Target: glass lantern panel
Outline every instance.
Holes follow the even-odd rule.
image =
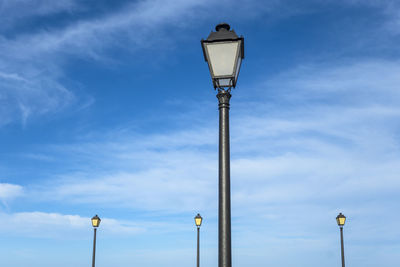
[[[208,60],[212,71],[213,78],[221,76],[233,76],[235,69],[235,63],[237,58],[239,46],[239,42],[225,42],[221,43],[205,43],[206,47],[208,56]]]
[[[226,79],[227,78],[223,79],[218,79],[217,78],[219,87],[229,87],[233,86],[232,81],[232,79],[228,78],[230,79]]]
[[[202,222],[201,218],[196,218],[195,220],[195,224],[198,226],[202,225],[201,224],[201,220]]]
[[[236,66],[235,79],[235,83],[236,83],[240,69],[242,59],[241,56],[239,56],[238,61]]]
[[[97,219],[93,219],[92,222],[93,227],[98,227],[99,223],[99,220]]]
[[[342,218],[338,218],[338,221],[339,225],[344,225],[345,223],[345,219],[343,216]]]

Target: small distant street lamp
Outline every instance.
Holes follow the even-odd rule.
[[[337,223],[340,228],[341,244],[341,253],[342,267],[345,267],[344,250],[343,232],[343,227],[345,223],[346,219],[346,217],[341,213],[339,213],[339,214],[336,218]]]
[[[92,225],[94,228],[94,233],[93,250],[92,263],[92,267],[95,267],[95,259],[96,243],[96,237],[97,227],[99,227],[101,220],[98,216],[97,214],[91,219]]]
[[[200,214],[197,214],[195,218],[193,219],[195,219],[195,223],[197,227],[197,267],[201,266],[200,265],[200,261],[199,257],[200,251],[199,245],[201,244],[199,244],[200,240],[199,242],[200,234],[200,228],[202,221],[202,216],[201,218]]]
[[[202,47],[205,60],[208,64],[214,88],[218,90],[217,96],[219,103],[219,199],[218,232],[219,236],[218,243],[218,267],[231,267],[231,223],[230,178],[230,156],[229,133],[229,113],[231,93],[231,87],[235,89],[241,64],[244,57],[244,38],[239,36],[232,30],[230,30],[230,25],[226,23],[221,23],[216,26],[216,32],[211,32],[206,40],[201,40]]]

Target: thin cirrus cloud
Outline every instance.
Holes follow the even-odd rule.
[[[204,20],[222,7],[227,14],[235,12],[233,2],[225,1],[218,3],[210,1],[182,0],[164,1],[154,0],[131,2],[123,8],[100,14],[96,17],[72,19],[65,25],[54,25],[49,29],[43,29],[39,26],[34,26],[31,32],[20,33],[16,30],[14,37],[9,37],[0,30],[0,86],[1,90],[0,103],[2,104],[0,126],[20,119],[25,124],[29,117],[52,113],[65,109],[75,103],[86,105],[79,102],[81,97],[74,86],[60,81],[66,78],[64,74],[64,64],[71,58],[77,57],[94,60],[101,62],[109,62],[113,60],[107,53],[108,49],[122,48],[131,51],[150,46],[161,38],[168,38],[164,32],[170,28],[190,28],[195,18]],[[13,22],[47,16],[61,12],[75,12],[87,8],[81,3],[71,0],[55,1],[42,0],[30,1],[21,0],[4,2],[1,7],[0,12],[8,20],[12,22],[6,25],[13,25]],[[255,1],[249,1],[246,6],[246,12],[253,16],[265,12],[271,14],[281,1],[272,2],[268,4],[260,4]]]
[[[261,94],[256,113],[249,114],[246,108],[248,102],[240,100],[240,93],[236,91],[234,97],[238,97],[231,124],[232,130],[232,200],[235,207],[243,207],[235,213],[242,216],[249,210],[262,210],[271,205],[278,205],[271,215],[279,217],[283,213],[278,209],[291,204],[315,202],[330,210],[336,208],[335,199],[340,196],[344,206],[344,200],[367,199],[371,196],[381,196],[379,203],[384,206],[387,200],[384,196],[391,195],[400,185],[397,178],[400,168],[398,142],[395,134],[398,128],[396,123],[400,110],[395,104],[400,97],[397,90],[399,65],[395,62],[384,61],[372,63],[366,61],[332,67],[318,65],[298,68],[271,79],[262,85],[254,86],[270,93],[268,97],[273,107],[267,105]],[[85,203],[127,207],[139,210],[157,210],[172,213],[192,210],[194,206],[207,210],[215,209],[217,190],[216,126],[206,123],[193,129],[166,134],[139,136],[130,132],[112,136],[112,141],[100,136],[96,138],[98,142],[74,144],[48,148],[50,153],[65,155],[53,158],[68,158],[67,154],[73,154],[70,164],[76,165],[73,160],[88,162],[78,172],[72,173],[59,172],[57,183],[42,184],[37,198],[43,201],[55,200],[74,204]],[[313,104],[315,98],[325,100],[324,106]],[[359,209],[369,204],[367,200]]]
[[[1,113],[0,126],[11,122],[18,118],[25,126],[28,118],[32,115],[42,115],[50,112],[54,112],[62,109],[74,101],[75,97],[67,88],[57,81],[57,78],[53,77],[54,73],[47,73],[50,75],[43,75],[46,71],[44,70],[40,73],[35,73],[38,71],[29,67],[24,67],[25,73],[23,74],[18,74],[18,72],[9,72],[9,70],[6,72],[0,72],[0,86],[2,90],[0,98],[0,103],[2,103],[0,110]],[[5,67],[6,63],[4,64],[0,63],[5,69],[9,68],[9,66]],[[19,116],[15,117],[17,113]]]
[[[396,121],[400,114],[398,106],[400,95],[398,89],[400,64],[396,61],[385,61],[361,60],[354,62],[349,62],[344,65],[331,65],[321,64],[301,66],[270,79],[262,87],[265,95],[261,96],[265,105],[255,105],[256,111],[266,115],[256,116],[251,116],[242,105],[244,116],[240,120],[240,127],[232,130],[239,131],[236,138],[240,138],[244,141],[257,140],[261,142],[272,140],[276,141],[275,145],[297,144],[300,149],[302,140],[309,144],[321,144],[321,150],[330,148],[344,150],[351,148],[352,153],[361,153],[370,152],[364,156],[374,157],[375,152],[380,154],[384,153],[395,158],[395,153],[398,153],[398,143],[395,133],[397,129]],[[303,145],[301,151],[318,151],[318,146]]]
[[[29,117],[57,112],[79,101],[80,95],[76,96],[78,90],[60,81],[64,78],[64,63],[68,61],[68,57],[81,57],[99,61],[110,60],[107,55],[107,49],[115,48],[116,44],[128,50],[133,50],[151,45],[158,38],[167,38],[162,32],[170,27],[179,28],[189,27],[194,18],[193,14],[202,14],[202,20],[223,6],[227,14],[234,13],[235,2],[212,3],[208,1],[167,1],[151,0],[135,2],[128,4],[122,9],[114,10],[99,17],[75,20],[64,26],[48,30],[40,30],[18,35],[12,38],[0,36],[0,85],[2,92],[0,99],[2,105],[0,126],[19,119],[25,124]],[[55,1],[40,0],[42,1],[11,1],[3,3],[0,12],[4,12],[6,18],[13,20],[20,16],[25,18],[48,15],[59,12],[72,12],[79,9],[81,4],[71,0]],[[275,1],[262,5],[256,1],[249,1],[246,6],[246,12],[255,16],[262,13],[274,15],[273,11],[287,1]],[[124,38],[125,42],[115,42],[120,36]],[[24,8],[34,4],[36,8]],[[297,7],[293,12],[302,12]],[[386,8],[382,4],[379,8]]]
[[[382,106],[382,99],[397,99],[396,89],[398,65],[393,62],[381,62],[373,64],[367,61],[354,64],[331,66],[316,65],[294,69],[257,86],[267,92],[274,109],[265,103],[264,95],[260,95],[257,116],[250,116],[245,107],[248,102],[240,100],[241,91],[234,91],[235,104],[231,116],[232,142],[232,205],[233,233],[238,246],[250,246],[258,243],[260,248],[283,247],[279,254],[295,253],[298,247],[306,247],[305,252],[312,254],[316,252],[326,253],[337,249],[335,217],[339,211],[349,216],[348,249],[361,258],[369,243],[378,240],[382,243],[393,243],[393,235],[399,235],[395,223],[383,222],[387,218],[394,222],[400,219],[393,210],[395,197],[400,187],[398,176],[400,164],[395,136],[399,114],[395,105]],[[119,208],[125,211],[172,214],[175,221],[175,215],[193,213],[193,208],[211,216],[217,211],[217,133],[216,125],[207,124],[178,132],[142,136],[122,131],[109,138],[99,135],[93,139],[99,142],[82,143],[48,148],[47,152],[59,155],[53,158],[67,159],[70,152],[77,161],[86,162],[89,168],[81,167],[79,173],[57,170],[58,175],[51,175],[52,182],[39,181],[39,188],[29,188],[28,192],[35,201],[46,202],[61,202],[75,208],[84,204],[97,205],[114,210]],[[186,226],[174,224],[161,228],[153,219],[142,224],[135,219],[133,225],[126,222],[117,222],[129,228],[113,233],[104,228],[104,234],[111,236],[141,234],[168,228],[171,232],[180,233]],[[41,232],[50,230],[48,237],[57,237],[58,224],[48,225],[43,231],[38,219],[37,227],[29,230],[30,236],[42,236]],[[79,226],[67,226],[69,236],[76,237],[86,229],[90,219],[78,217]],[[312,104],[314,98],[341,99],[342,96],[349,101],[329,101],[324,107]],[[385,86],[379,87],[382,73],[386,73]],[[295,92],[299,95],[295,105],[291,105]],[[371,82],[363,81],[366,69]],[[172,140],[164,149],[158,149],[167,140]],[[7,222],[15,220],[13,215],[1,221]],[[341,89],[337,91],[331,87],[336,82]],[[370,93],[360,97],[360,91],[364,89]],[[188,137],[195,133],[196,138],[192,140]],[[69,160],[62,162],[67,165],[72,164]],[[95,167],[105,165],[107,170]],[[209,218],[209,225],[213,224],[213,218]],[[283,112],[281,107],[291,107]],[[256,94],[256,89],[248,88]]]
[[[339,253],[335,217],[339,211],[347,215],[346,244],[350,262],[358,261],[360,266],[371,264],[383,255],[395,262],[396,253],[391,253],[399,232],[395,222],[399,220],[396,208],[400,169],[398,136],[400,111],[397,104],[400,100],[398,88],[400,64],[395,60],[370,57],[317,63],[307,62],[266,80],[261,72],[262,81],[234,91],[231,113],[232,235],[238,263],[259,257],[253,266],[271,256],[278,265],[283,263],[289,266],[313,259],[317,266],[334,266],[333,251]],[[90,218],[83,210],[88,207],[108,214],[102,221],[102,234],[111,238],[145,234],[149,243],[160,244],[160,229],[178,235],[193,226],[192,214],[199,210],[206,219],[204,226],[217,231],[218,162],[217,109],[214,97],[215,121],[210,122],[200,110],[193,110],[191,116],[200,118],[196,124],[179,116],[181,128],[155,134],[135,132],[131,129],[91,133],[72,144],[42,145],[22,156],[39,166],[33,178],[21,185],[0,184],[0,199],[5,202],[29,199],[31,207],[37,207],[34,212],[0,212],[0,230],[3,236],[26,236],[38,238],[73,239],[90,238]],[[196,1],[170,1],[183,8],[165,4],[165,12],[152,4],[160,5],[160,1],[143,1],[130,5],[130,10],[121,10],[102,16],[98,25],[96,18],[72,22],[66,27],[17,36],[12,40],[2,37],[0,44],[6,48],[0,56],[13,64],[0,66],[0,83],[8,92],[0,91],[0,102],[7,98],[0,112],[9,112],[8,121],[15,120],[10,103],[25,121],[35,115],[51,113],[69,106],[81,96],[60,81],[64,74],[63,64],[71,56],[85,57],[94,60],[107,60],[107,49],[113,49],[113,38],[128,33],[128,44],[135,43],[134,50],[144,44],[139,38],[147,36],[146,31],[171,27],[189,27],[173,19],[175,15],[185,17],[186,13],[208,8]],[[204,230],[205,244],[212,248],[217,239]],[[53,213],[42,210],[39,206],[47,209],[68,207],[68,212]],[[188,218],[190,226],[177,223],[167,224],[164,220],[184,222]],[[136,39],[130,32],[143,26]],[[132,221],[117,219],[119,211]],[[162,19],[149,16],[155,12],[161,12]],[[274,255],[264,257],[263,251],[272,251]],[[39,55],[47,62],[46,66],[39,63]],[[13,44],[22,51],[14,55]],[[128,246],[126,259],[133,257]],[[385,244],[371,250],[371,244]],[[130,16],[136,13],[143,21]],[[149,221],[140,221],[140,217],[148,217]],[[251,101],[246,100],[245,95],[251,95]],[[48,42],[39,44],[40,38]],[[357,4],[361,1],[347,1]]]
[[[281,74],[254,88],[262,88],[269,98],[267,103],[264,93],[257,92],[261,100],[250,113],[246,101],[240,102],[240,94],[235,92],[237,100],[232,119],[232,190],[234,207],[244,207],[235,214],[243,214],[252,209],[264,210],[268,204],[287,203],[272,210],[271,217],[280,217],[288,209],[287,205],[313,199],[335,211],[334,197],[340,195],[345,199],[357,197],[365,199],[372,194],[383,196],[398,188],[397,175],[399,168],[395,121],[399,116],[398,102],[399,64],[394,61],[374,61],[370,60],[342,65],[305,65]],[[90,169],[83,167],[76,173],[60,171],[51,177],[58,178],[57,183],[39,185],[40,193],[30,188],[28,193],[37,195],[40,201],[61,201],[74,204],[89,203],[115,204],[136,209],[167,211],[173,213],[192,210],[194,206],[212,209],[216,200],[217,170],[215,151],[209,147],[217,144],[213,134],[215,125],[205,124],[201,129],[196,128],[191,131],[129,138],[118,136],[112,142],[101,136],[98,143],[67,145],[49,150],[64,160],[69,152],[74,155],[69,161],[87,162],[86,166],[95,167]],[[37,62],[36,54],[56,63],[64,56],[60,51],[67,47],[75,55],[89,54],[95,59],[101,50],[110,45],[111,32],[129,32],[132,26],[155,27],[164,21],[199,7],[199,3],[192,1],[174,3],[183,7],[170,6],[161,9],[158,1],[147,1],[133,6],[131,10],[107,16],[99,25],[96,20],[78,22],[63,29],[31,36],[21,36],[14,40],[1,39],[0,44],[8,52],[1,55],[10,62],[15,58],[15,64],[0,66],[1,86],[7,89],[0,99],[14,99],[25,121],[32,114],[42,114],[53,111],[64,101],[66,105],[74,100],[74,95],[57,80],[63,75],[62,67],[55,66],[51,71]],[[17,186],[7,191],[10,199],[19,193]],[[33,62],[30,66],[19,69],[28,60]],[[155,12],[161,12],[161,19],[151,16]],[[105,171],[97,166],[104,166],[112,167]],[[31,95],[22,94],[30,90],[35,93]],[[33,105],[39,99],[45,102]],[[20,93],[11,96],[12,90]],[[166,143],[163,150],[157,148]],[[386,200],[382,198],[379,203],[384,204]]]
[[[67,55],[72,56],[89,57],[96,60],[102,60],[104,56],[103,50],[109,47],[118,36],[126,36],[127,40],[126,49],[140,45],[140,39],[151,29],[157,28],[160,24],[188,13],[192,9],[205,4],[194,1],[172,1],[171,5],[160,5],[159,1],[143,1],[131,5],[125,9],[116,13],[102,15],[106,17],[73,22],[65,27],[48,31],[41,31],[19,35],[11,39],[0,35],[0,57],[1,61],[0,68],[0,87],[2,91],[0,98],[2,105],[0,126],[19,119],[24,123],[31,115],[40,115],[55,112],[69,106],[76,101],[74,88],[70,88],[60,81],[64,76],[63,63],[67,59]],[[51,5],[47,8],[39,8],[47,6],[47,1],[39,1],[37,10],[43,10],[40,15],[45,15],[53,11],[72,6],[73,5]],[[8,4],[3,7],[3,12],[8,9],[18,9]],[[35,16],[37,13],[30,13],[25,15]],[[25,0],[18,4],[27,4]],[[68,0],[64,3],[73,3]]]
[[[23,195],[24,193],[23,187],[19,185],[12,184],[6,183],[0,183],[0,200],[4,203],[6,203],[6,201],[12,200]]]
[[[240,99],[242,92],[235,91],[231,120],[232,150],[232,210],[235,241],[242,247],[257,243],[260,248],[285,247],[279,254],[295,253],[297,246],[306,246],[311,251],[324,253],[336,250],[336,237],[331,231],[336,228],[334,218],[339,211],[350,215],[349,250],[359,256],[374,239],[390,244],[398,231],[394,223],[382,223],[387,218],[398,221],[392,202],[400,187],[397,176],[400,172],[396,137],[398,109],[394,102],[383,107],[382,100],[397,99],[397,63],[384,61],[372,64],[369,60],[352,64],[330,66],[314,65],[294,69],[247,90],[260,97],[257,113],[249,112],[244,108],[250,104]],[[63,160],[64,165],[73,166],[78,171],[52,170],[43,177],[50,176],[51,181],[36,181],[37,186],[26,188],[26,193],[35,201],[67,204],[78,208],[83,204],[98,205],[103,208],[165,213],[174,215],[193,213],[193,208],[211,216],[217,211],[217,125],[207,122],[199,126],[188,126],[187,130],[142,136],[128,131],[121,131],[111,135],[91,137],[92,142],[48,147],[42,153]],[[89,223],[89,217],[39,213],[9,214],[0,221],[16,224],[25,214],[35,222],[31,228],[26,229],[28,235],[58,238],[59,220],[71,220],[65,233],[74,238],[79,238]],[[173,224],[166,227],[159,227],[155,221],[129,223],[120,220],[108,229],[104,219],[104,234],[111,236],[131,235],[156,231],[160,228],[168,228],[176,234],[187,226]],[[348,101],[327,101],[325,105],[312,105],[315,98],[336,100],[344,98]],[[8,224],[1,227],[18,236],[19,229]],[[266,104],[265,95],[257,92],[260,87],[274,107]],[[381,73],[386,73],[384,82],[380,87]],[[75,165],[74,161],[86,162],[85,166]],[[370,84],[362,78],[366,75],[370,78]],[[369,94],[359,95],[364,88]],[[42,226],[42,220],[51,222]],[[111,233],[113,227],[120,230]],[[331,88],[336,83],[338,90]],[[160,149],[169,140],[168,146]],[[265,223],[274,226],[266,228]],[[266,243],[264,236],[270,237]],[[299,97],[293,102],[296,93]],[[365,236],[367,230],[371,235]]]
[[[12,1],[2,1],[0,4],[0,15],[3,19],[3,23],[0,25],[0,29],[9,28],[13,26],[22,20],[28,19],[37,16],[43,16],[50,15],[62,12],[70,12],[77,8],[76,0],[61,0],[57,1],[47,0],[16,0]]]
[[[70,238],[80,238],[84,236],[91,224],[90,217],[83,217],[79,215],[68,215],[57,213],[35,212],[4,213],[0,211],[0,232],[4,234],[15,236],[21,236],[53,238],[64,238],[67,236]],[[120,221],[112,218],[102,218],[101,222],[102,230],[105,235],[118,236],[133,235],[141,233],[146,230],[143,225],[133,224],[129,222]]]
[[[83,172],[76,174],[66,174],[54,185],[43,185],[37,190],[31,192],[44,202],[53,200],[77,204],[87,203],[109,207],[130,208],[145,211],[161,211],[171,213],[177,213],[185,211],[191,211],[194,207],[205,208],[214,198],[212,188],[217,188],[213,170],[214,164],[193,154],[181,151],[180,156],[173,152],[155,153],[153,157],[141,159],[156,162],[153,167],[140,171],[123,172],[113,169],[109,175],[93,170],[87,173]],[[157,162],[161,157],[172,157],[170,161]],[[130,164],[131,160],[125,158],[125,165]],[[97,176],[96,180],[93,175]]]

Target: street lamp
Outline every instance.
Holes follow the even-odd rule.
[[[345,223],[346,219],[346,217],[341,213],[339,213],[339,214],[336,218],[337,223],[340,228],[341,244],[341,253],[342,267],[345,267],[344,250],[343,232],[343,227]]]
[[[235,88],[242,61],[244,57],[244,37],[238,37],[234,30],[230,30],[230,25],[226,23],[221,23],[216,26],[216,32],[211,32],[206,40],[201,40],[202,47],[205,60],[208,64],[214,88],[218,90],[217,96],[219,103],[219,218],[219,238],[218,267],[231,267],[231,218],[230,195],[230,161],[229,128],[229,112],[231,93],[231,87]]]
[[[92,267],[95,267],[95,259],[96,243],[96,237],[97,227],[99,227],[101,220],[98,216],[97,214],[91,219],[92,225],[94,228],[94,233],[93,250],[92,263]]]
[[[200,265],[199,252],[199,244],[200,240],[199,242],[200,234],[200,228],[202,221],[202,216],[201,218],[200,214],[197,214],[194,219],[195,219],[195,223],[197,227],[197,267],[201,266]]]
[[[201,40],[201,42],[205,59],[208,63],[214,87],[219,89],[235,87],[235,88],[242,60],[244,57],[244,37],[238,37],[234,31],[230,29],[230,25],[226,23],[221,23],[216,26],[216,32],[211,32],[209,36],[206,40]]]

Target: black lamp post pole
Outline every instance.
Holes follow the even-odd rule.
[[[342,267],[345,267],[344,250],[344,246],[343,235],[343,226],[340,227],[341,243],[341,255]]]
[[[244,57],[244,38],[237,35],[234,30],[230,30],[230,25],[226,23],[221,23],[216,26],[216,32],[211,32],[206,40],[202,39],[201,41],[204,57],[208,63],[210,72],[214,87],[218,92],[217,96],[219,103],[219,183],[218,238],[218,267],[232,267],[231,244],[231,216],[230,183],[230,157],[229,124],[229,113],[231,93],[231,88],[235,88],[241,64]]]
[[[96,243],[96,236],[97,228],[94,228],[94,234],[93,249],[92,263],[92,267],[95,267],[95,259]]]
[[[218,267],[231,267],[231,220],[230,185],[230,155],[229,132],[229,102],[231,97],[230,90],[219,89],[217,96],[219,103],[219,263]]]
[[[200,265],[200,258],[199,260],[200,252],[199,243],[201,242],[199,241],[200,235],[200,227],[197,227],[197,267],[201,266]]]

